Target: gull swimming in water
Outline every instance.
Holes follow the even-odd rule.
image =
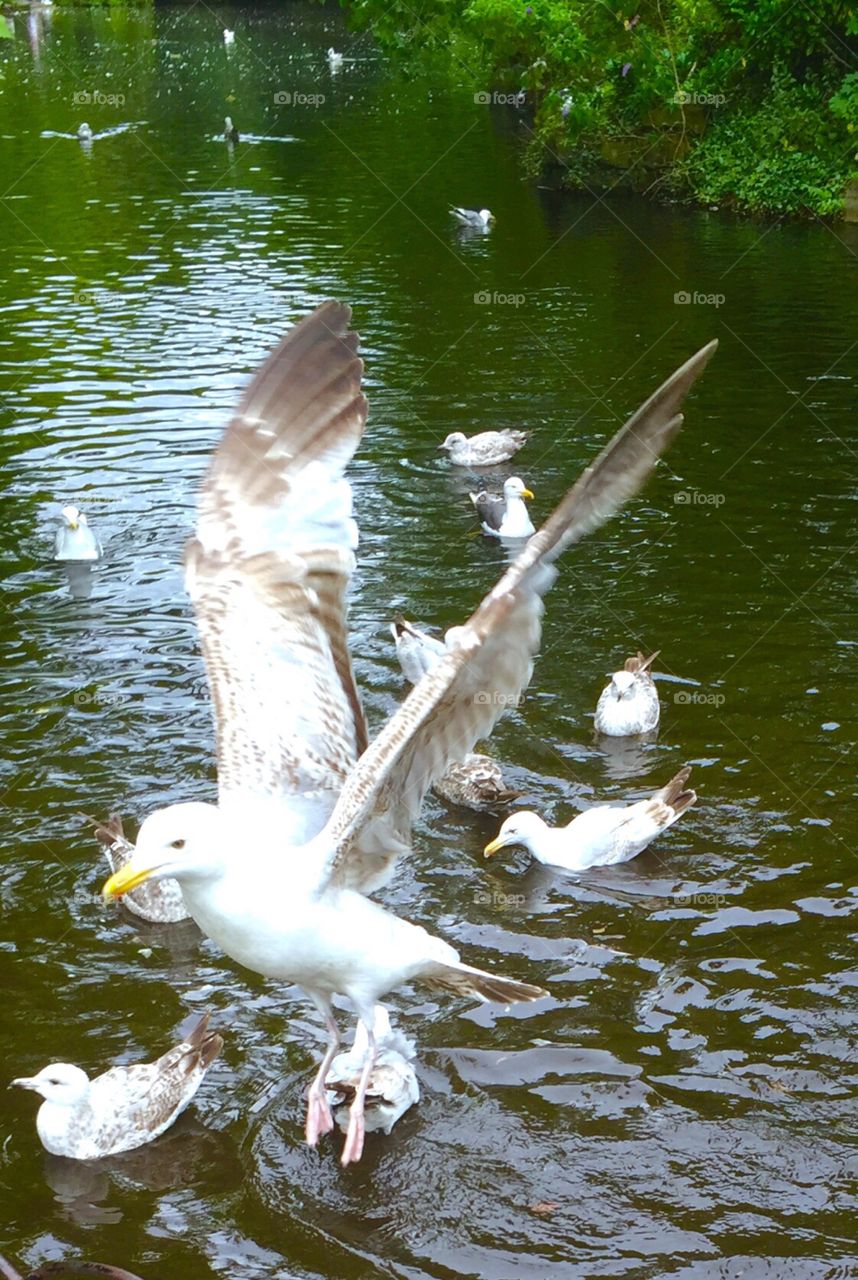
[[[336,51],[332,46],[327,51],[327,58],[329,65],[330,71],[334,73],[338,72],[342,67],[344,59],[344,55],[340,52]]]
[[[535,813],[527,811],[515,813],[504,822],[496,839],[485,847],[484,853],[487,858],[508,845],[522,845],[541,863],[573,871],[583,871],[595,866],[613,865],[631,860],[680,817],[696,800],[696,792],[685,787],[691,772],[690,767],[684,767],[663,787],[648,798],[630,806],[595,806],[578,815],[563,828],[551,828]]]
[[[66,1063],[50,1064],[33,1077],[13,1079],[12,1085],[39,1093],[44,1100],[37,1113],[36,1124],[41,1143],[51,1154],[85,1160],[112,1155],[141,1146],[164,1133],[192,1100],[210,1065],[219,1054],[223,1043],[221,1036],[208,1030],[208,1015],[204,1015],[185,1040],[153,1063],[114,1067],[91,1081],[82,1068]]]
[[[132,913],[151,923],[175,923],[191,918],[176,880],[166,879],[144,883],[124,896],[124,904]],[[125,837],[122,819],[119,815],[113,813],[105,823],[94,823],[96,837],[100,842],[112,872],[116,873],[130,861],[136,847]]]
[[[455,206],[450,208],[450,211],[461,225],[469,228],[486,230],[495,217],[489,210],[484,208],[477,211]]]
[[[420,1094],[416,1074],[411,1061],[414,1055],[414,1046],[405,1036],[392,1030],[387,1009],[382,1005],[376,1005],[373,1029],[377,1048],[375,1063],[365,1094],[365,1132],[381,1131],[388,1135],[397,1121],[410,1107],[419,1101]],[[353,1047],[334,1058],[327,1079],[327,1095],[336,1123],[343,1133],[348,1133],[349,1108],[360,1084],[360,1078],[369,1048],[364,1024],[358,1021]]]
[[[492,494],[485,490],[468,494],[479,517],[483,531],[492,537],[507,538],[527,538],[535,532],[524,499],[533,499],[534,495],[519,477],[510,477],[504,482],[502,495]]]
[[[87,517],[79,511],[77,507],[70,505],[63,508],[61,512],[61,522],[55,537],[55,552],[54,559],[58,561],[91,561],[99,559],[103,553],[98,539],[88,524]]]
[[[78,139],[82,141],[91,141],[94,135],[89,123],[83,122],[78,126],[77,133]]]
[[[365,1097],[376,1058],[375,1007],[384,993],[404,983],[421,982],[466,996],[503,1003],[540,998],[542,988],[465,965],[454,948],[367,897],[390,879],[398,856],[406,852],[425,792],[445,768],[489,732],[503,709],[527,684],[540,635],[541,598],[556,576],[552,561],[637,491],[680,426],[679,404],[718,344],[710,343],[656,391],[588,470],[462,629],[445,657],[421,680],[370,745],[347,646],[344,601],[353,569],[357,532],[351,513],[351,488],[342,474],[362,436],[366,415],[356,334],[348,330],[350,310],[328,301],[292,329],[253,378],[215,453],[200,493],[197,530],[186,551],[187,584],[194,604],[216,714],[219,803],[175,804],[150,814],[139,830],[134,857],[104,885],[104,897],[118,896],[152,878],[176,877],[193,918],[232,958],[255,972],[300,986],[324,1017],[330,1041],[308,1095],[306,1137],[311,1146],[334,1126],[324,1087],[340,1039],[331,1001],[335,993],[349,998],[366,1030],[368,1050],[351,1109],[341,1163],[359,1160],[363,1148]]]
[[[234,144],[238,143],[240,139],[240,135],[230,116],[224,117],[224,139],[227,143]]]
[[[614,673],[600,695],[595,713],[594,726],[597,731],[608,736],[621,737],[649,732],[657,726],[660,715],[659,697],[650,670],[651,665],[661,651],[656,651],[647,658],[641,652],[625,661],[623,670]]]
[[[453,464],[467,466],[492,466],[508,460],[526,443],[532,432],[506,428],[501,430],[483,432],[469,438],[460,432],[449,434],[439,448],[447,451]]]
[[[235,40],[235,30],[223,28],[223,39],[225,45],[232,45]]]
[[[491,811],[519,797],[523,793],[507,788],[500,766],[488,755],[468,752],[460,761],[450,764],[444,774],[434,782],[432,788],[436,795],[448,802],[478,811]],[[413,686],[448,652],[448,645],[416,627],[401,615],[397,614],[391,628],[401,669],[406,678]],[[458,628],[452,628],[447,632],[448,642],[454,642]]]

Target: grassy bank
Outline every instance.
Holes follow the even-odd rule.
[[[624,5],[555,0],[343,0],[355,24],[370,29],[381,44],[407,57],[448,57],[457,72],[473,77],[475,92],[497,103],[523,91],[530,137],[524,160],[530,172],[548,174],[569,188],[624,185],[677,198],[762,213],[842,216],[844,189],[858,174],[858,17],[853,5],[829,0],[658,0]]]

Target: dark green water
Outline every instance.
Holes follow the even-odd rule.
[[[516,146],[522,123],[473,104],[474,83],[398,79],[332,10],[165,8],[20,14],[14,42],[0,43],[3,265],[0,388],[4,500],[2,984],[0,1047],[8,1078],[65,1058],[92,1070],[160,1053],[188,1014],[210,1007],[227,1043],[188,1117],[155,1145],[94,1167],[47,1159],[35,1137],[33,1097],[2,1093],[1,1251],[28,1265],[72,1254],[115,1262],[151,1280],[425,1277],[835,1280],[856,1275],[855,1038],[856,805],[854,729],[858,434],[854,423],[856,233],[812,225],[758,225],[627,201],[564,200],[521,181]],[[192,929],[147,930],[99,903],[104,866],[78,814],[118,809],[136,821],[157,803],[214,796],[210,710],[179,566],[199,477],[241,385],[283,328],[328,295],[352,301],[366,359],[371,427],[351,473],[363,538],[351,619],[359,677],[376,726],[402,693],[385,625],[396,607],[438,627],[461,621],[498,577],[504,554],[477,536],[465,496],[475,477],[451,472],[434,447],[449,431],[524,423],[537,433],[518,465],[543,517],[606,437],[673,367],[713,335],[722,347],[689,405],[685,432],[645,494],[600,534],[568,555],[548,604],[542,654],[525,704],[498,725],[493,748],[538,810],[562,822],[594,799],[637,799],[689,760],[701,798],[688,817],[635,863],[574,880],[529,865],[521,851],[485,864],[480,851],[498,823],[429,803],[389,901],[461,947],[466,959],[548,985],[552,1001],[507,1012],[404,991],[391,999],[401,1025],[418,1040],[422,1100],[387,1140],[371,1139],[362,1165],[343,1173],[330,1141],[314,1154],[301,1144],[302,1090],[320,1053],[321,1032],[300,997],[238,971]],[[608,755],[594,742],[591,716],[605,674],[636,648],[661,648],[662,730],[653,744]],[[82,599],[50,558],[56,513],[70,499],[89,512],[107,556]],[[490,236],[462,241],[446,217],[449,202],[492,208],[498,220]],[[230,153],[215,136],[227,111],[252,139]],[[71,135],[84,118],[97,130],[135,123],[84,148]],[[332,44],[354,59],[332,78],[324,54]],[[724,301],[673,302],[681,290]]]

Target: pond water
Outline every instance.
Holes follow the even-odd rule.
[[[92,1070],[157,1055],[188,1015],[209,1008],[227,1043],[187,1116],[155,1145],[99,1165],[46,1158],[35,1135],[33,1097],[2,1091],[2,1251],[29,1266],[68,1255],[111,1261],[153,1280],[355,1277],[831,1279],[856,1275],[855,750],[858,445],[854,412],[856,228],[745,222],[616,197],[561,197],[520,176],[526,115],[476,104],[468,68],[402,77],[330,8],[159,7],[16,12],[14,42],[0,42],[3,261],[0,402],[4,513],[2,982],[0,1049],[8,1078],[66,1059]],[[635,863],[574,878],[532,866],[521,849],[484,862],[498,819],[450,810],[431,797],[387,902],[457,944],[466,960],[548,986],[551,999],[508,1010],[405,990],[390,998],[398,1024],[417,1040],[422,1099],[388,1138],[370,1137],[362,1164],[343,1172],[330,1139],[315,1153],[301,1144],[303,1089],[320,1055],[323,1032],[302,997],[239,970],[191,927],[145,928],[99,902],[104,866],[81,814],[120,810],[135,825],[154,804],[214,796],[212,735],[204,675],[179,567],[201,472],[244,382],[286,327],[328,295],[351,301],[366,360],[371,426],[351,471],[362,538],[351,616],[358,675],[374,727],[403,695],[386,625],[397,608],[437,628],[463,620],[503,569],[503,550],[476,534],[466,494],[477,478],[451,470],[435,447],[451,430],[525,424],[536,434],[516,463],[543,518],[593,453],[665,375],[713,335],[722,345],[687,407],[686,428],[647,490],[606,528],[566,556],[547,608],[542,650],[525,703],[499,723],[491,747],[532,807],[560,822],[594,801],[637,799],[691,762],[698,806]],[[593,737],[592,714],[605,674],[638,648],[660,650],[661,731],[653,742],[608,753]],[[105,562],[81,583],[50,561],[57,512],[69,500],[83,506],[105,545]],[[491,208],[497,220],[489,235],[462,239],[446,213],[450,203]],[[228,113],[245,137],[231,150],[219,136]],[[333,44],[348,60],[332,75],[324,53]],[[73,136],[84,119],[97,135],[87,147]]]

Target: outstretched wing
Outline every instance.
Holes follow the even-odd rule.
[[[582,475],[469,620],[447,637],[448,654],[419,682],[354,768],[320,840],[329,851],[328,875],[332,881],[372,889],[384,881],[397,851],[407,843],[413,819],[430,784],[488,733],[505,707],[515,704],[528,683],[541,632],[542,597],[557,575],[552,563],[564,549],[598,526],[639,489],[683,423],[678,407],[718,345],[712,341],[675,372],[631,418]]]
[[[306,818],[305,839],[323,824],[348,773],[366,744],[366,729],[347,646],[344,596],[353,567],[357,533],[351,510],[351,489],[342,474],[362,435],[368,406],[360,390],[362,362],[356,355],[358,336],[348,330],[350,309],[328,301],[292,329],[255,375],[215,454],[200,494],[197,532],[186,551],[187,586],[195,608],[215,713],[220,804],[225,807],[251,797],[292,797],[290,809]]]

